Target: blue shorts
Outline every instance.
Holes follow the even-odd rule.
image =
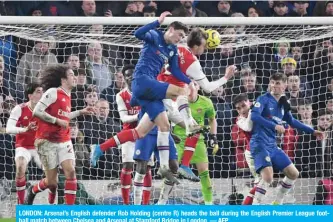
[[[143,138],[136,141],[135,146],[135,150],[133,160],[138,160],[149,161],[152,154],[154,152],[156,158],[159,162],[159,153],[157,147],[157,134],[148,134]],[[178,160],[178,157],[176,147],[173,139],[170,134],[169,139],[169,160]]]
[[[266,167],[271,166],[275,169],[279,170],[280,172],[292,163],[290,159],[283,150],[277,147],[276,145],[268,146],[264,144],[260,143],[255,143],[251,142],[250,145],[251,154],[254,160],[254,163],[256,171],[259,174],[261,170],[265,168]]]
[[[140,106],[149,116],[152,121],[156,120],[155,119],[160,113],[166,111],[162,100],[165,99],[167,90],[170,84],[163,82],[161,82],[147,75],[141,75],[133,79],[131,88],[132,90],[132,98],[130,102],[130,106]]]

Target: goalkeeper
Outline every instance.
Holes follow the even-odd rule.
[[[199,87],[197,83],[195,83],[195,89],[189,97],[189,106],[191,110],[193,117],[198,124],[203,126],[206,118],[208,119],[210,130],[209,139],[210,137],[210,146],[214,147],[213,153],[216,153],[218,149],[217,136],[216,138],[217,128],[217,124],[215,116],[215,110],[212,102],[209,98],[199,95],[198,94]],[[212,205],[212,198],[213,196],[211,180],[209,175],[208,166],[208,160],[207,149],[205,144],[204,137],[201,135],[196,146],[191,162],[192,164],[196,164],[200,179],[202,192],[205,204],[206,205]],[[185,129],[180,127],[177,124],[174,128],[173,133],[178,136],[184,141],[186,137],[186,133]],[[185,147],[184,142],[177,145],[178,160],[181,160],[183,154],[186,149],[192,149],[188,147]]]

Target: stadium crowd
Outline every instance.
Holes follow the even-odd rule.
[[[245,140],[235,123],[236,114],[232,102],[232,96],[247,92],[251,102],[268,90],[268,81],[271,74],[278,72],[285,73],[288,77],[288,87],[285,94],[290,100],[292,112],[302,122],[327,133],[325,140],[318,141],[310,135],[298,132],[290,127],[278,140],[279,145],[293,161],[304,178],[328,176],[332,173],[331,164],[333,160],[333,70],[333,43],[331,38],[322,38],[297,42],[281,38],[276,44],[257,44],[246,46],[234,47],[245,39],[244,35],[256,29],[244,27],[221,27],[221,34],[229,36],[223,39],[220,48],[203,54],[199,59],[209,80],[215,80],[223,76],[227,66],[236,65],[240,71],[225,87],[221,87],[208,95],[214,103],[218,125],[218,139],[221,150],[214,156],[209,152],[210,169],[213,178],[244,176],[249,176],[244,156]],[[5,133],[6,123],[12,108],[23,101],[25,85],[36,80],[41,70],[49,64],[62,63],[68,64],[78,77],[77,86],[72,92],[72,109],[77,110],[87,106],[96,106],[97,114],[79,118],[71,123],[72,140],[76,154],[77,179],[101,179],[118,178],[121,167],[121,157],[119,149],[111,149],[100,161],[97,169],[89,168],[89,144],[100,144],[122,129],[114,97],[125,85],[122,67],[127,64],[135,64],[139,56],[138,48],[104,44],[95,39],[88,44],[68,43],[58,42],[50,31],[50,38],[40,42],[14,35],[1,36],[0,47],[0,94],[0,119],[1,123],[0,148],[0,177],[13,179],[15,174],[13,137]],[[234,1],[181,1],[177,4],[161,1],[102,1],[86,0],[82,1],[45,1],[3,1],[0,6],[0,16],[149,16],[154,17],[165,11],[171,11],[173,16],[185,17],[206,17],[305,16],[333,16],[333,1],[304,2],[300,1]],[[108,28],[101,25],[94,25],[88,28],[89,33],[102,35]],[[43,172],[35,167],[29,167],[29,179],[40,179]]]

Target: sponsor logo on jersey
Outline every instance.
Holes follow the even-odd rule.
[[[174,52],[172,51],[170,51],[169,55],[171,58],[174,54]]]
[[[196,112],[201,113],[202,112],[202,108],[200,108],[196,110],[198,111]]]
[[[259,102],[256,102],[254,106],[259,108],[261,105]]]
[[[22,119],[27,120],[29,118],[26,116]]]

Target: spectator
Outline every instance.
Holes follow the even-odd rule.
[[[301,16],[301,17],[305,16],[309,16],[307,12],[307,8],[309,7],[309,3],[305,1],[295,1],[294,4],[294,10],[293,10],[288,14],[291,16]]]
[[[224,1],[218,1],[217,3],[217,7],[215,11],[213,12],[211,16],[216,17],[230,17],[232,13],[231,8],[231,1],[227,1],[223,0]]]
[[[325,136],[324,140],[320,141],[315,139],[313,135],[306,134],[298,131],[299,138],[296,147],[295,160],[296,166],[299,170],[302,177],[321,177],[328,172],[325,172],[325,167],[328,163],[327,161],[331,156],[333,152],[331,150],[332,142],[332,117],[326,110],[321,110],[318,115],[317,126],[314,128],[317,130],[324,131],[326,135]]]
[[[97,86],[91,85],[87,85],[86,82],[87,82],[86,78],[86,74],[84,69],[79,69],[78,71],[77,80],[77,84],[73,90],[72,88],[71,95],[71,101],[72,111],[83,109],[86,106],[85,101],[85,95],[87,91],[91,90],[93,90],[89,88],[93,88]]]
[[[280,17],[287,16],[288,14],[288,8],[285,2],[281,1],[274,1],[273,9],[274,11],[273,16],[276,17]]]
[[[300,76],[299,72],[300,71],[295,68],[297,68],[297,64],[295,60],[289,57],[282,59],[281,64],[282,70],[284,74],[288,77],[292,75],[296,75],[299,76],[300,82],[300,90],[303,91],[307,91],[311,90],[311,85],[308,83],[307,78],[306,76]],[[309,93],[308,91],[307,93]]]
[[[281,42],[274,44],[274,48],[273,49],[275,53],[274,55],[273,62],[273,68],[274,70],[278,70],[280,69],[279,64],[281,61],[283,59],[287,57],[292,57],[292,55],[290,53],[290,43],[286,41],[286,38],[280,38],[279,41],[281,41]]]
[[[152,6],[145,6],[143,9],[143,16],[146,17],[156,17],[156,8]]]
[[[247,16],[250,17],[259,17],[263,16],[263,14],[256,6],[252,6],[248,8]]]
[[[89,158],[90,160],[88,147],[84,144],[84,137],[83,132],[79,131],[78,124],[76,121],[71,121],[69,125],[70,126],[71,138],[74,149],[76,159],[75,162],[75,169],[76,175],[78,180],[82,180],[83,176],[83,168],[86,167],[90,167]]]
[[[39,80],[36,78],[38,72],[39,72],[45,67],[48,65],[54,64],[58,63],[57,59],[55,55],[49,51],[49,43],[47,42],[36,42],[36,43],[33,49],[25,54],[24,54],[19,63],[16,81],[20,86],[21,87],[25,87],[25,85],[34,81],[35,81]],[[20,88],[21,91],[24,88]]]
[[[100,99],[96,104],[96,115],[88,116],[84,122],[80,124],[80,128],[83,132],[85,136],[85,144],[101,144],[109,138],[116,133],[120,131],[120,123],[113,120],[112,118],[108,117],[110,111],[109,104],[106,100]],[[119,149],[114,148],[108,150],[104,156],[100,159],[97,173],[99,177],[102,177],[103,179],[113,177],[111,176],[117,177],[120,169]]]
[[[88,55],[85,61],[85,65],[87,74],[87,80],[88,84],[95,84],[97,87],[99,93],[101,92],[111,84],[112,84],[114,77],[111,67],[108,60],[104,57],[102,55],[102,47],[100,43],[98,42],[93,42],[88,45],[87,53]]]
[[[69,56],[68,57],[66,61],[66,64],[73,70],[75,75],[77,76],[78,74],[78,70],[80,67],[80,60],[78,56],[79,55],[73,54],[72,54]]]
[[[81,10],[82,8],[81,15],[82,16],[97,16],[96,11],[96,5],[95,0],[83,0],[82,3]]]
[[[326,104],[326,108],[329,113],[332,114],[333,117],[333,97],[331,97],[327,99]]]
[[[295,75],[289,75],[288,78],[286,96],[289,100],[290,101],[291,109],[292,114],[296,115],[297,114],[297,110],[298,104],[299,99],[307,99],[311,101],[312,101],[311,96],[311,91],[307,90],[305,91],[301,91],[300,86],[300,80],[299,76]]]
[[[43,16],[42,11],[42,9],[38,7],[34,8],[32,8],[28,14],[28,16]]]
[[[145,1],[134,1],[136,5],[137,9],[137,12],[141,14],[142,15],[143,14],[143,10],[145,6]]]
[[[181,6],[177,8],[172,11],[172,15],[178,17],[208,17],[206,13],[196,8],[195,8],[193,4],[194,0],[186,1],[182,0],[180,1],[181,5]]]
[[[85,92],[84,91],[84,96],[85,106],[95,107],[93,106],[95,106],[99,99],[96,89],[94,86],[89,86]]]
[[[127,6],[124,13],[124,16],[133,16],[138,17],[143,15],[143,13],[139,11],[138,10],[138,5],[133,1],[129,1],[127,4]]]
[[[101,94],[101,98],[106,100],[109,102],[111,110],[110,114],[110,118],[111,117],[118,120],[120,119],[115,99],[116,94],[120,92],[125,86],[124,76],[124,72],[131,68],[134,69],[134,66],[132,65],[128,65],[123,68],[118,68],[118,69],[115,76],[115,84],[112,84],[104,90],[103,90]]]
[[[333,162],[330,166],[330,175],[325,176],[327,177],[320,179],[316,188],[316,193],[313,201],[313,205],[333,205]]]
[[[103,29],[103,25],[92,25],[91,27],[90,25],[89,32],[90,34],[94,34],[103,35],[104,31]]]
[[[321,87],[319,93],[319,101],[318,108],[321,109],[325,109],[327,107],[326,103],[333,98],[333,78],[329,78],[331,79],[328,79],[328,83],[326,87]]]
[[[297,109],[298,119],[300,119],[300,121],[309,126],[312,127],[314,126],[312,115],[313,113],[312,102],[306,99],[300,99],[297,104],[298,104]]]
[[[333,1],[326,1],[325,8],[325,12],[326,16],[333,16]]]
[[[250,101],[252,102],[259,96],[263,93],[263,90],[260,83],[259,85],[257,82],[256,75],[256,73],[250,70],[247,70],[243,71],[242,69],[241,82],[241,86],[237,86],[233,88],[232,93],[233,94],[229,96],[236,95],[237,95],[241,93],[246,93]]]

